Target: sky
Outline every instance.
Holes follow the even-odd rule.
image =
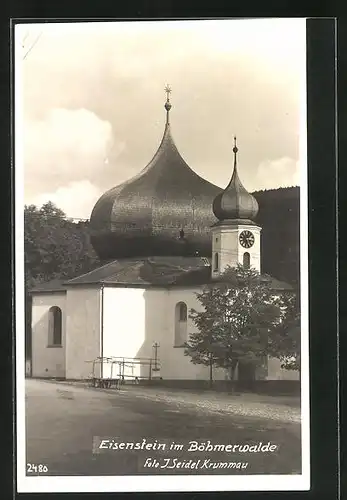
[[[299,185],[299,140],[306,53],[305,38],[305,21],[301,19],[257,19],[250,20],[57,23],[22,25],[16,27],[16,83],[20,98],[22,133],[16,131],[16,137],[23,149],[25,203],[40,205],[50,200],[72,218],[89,218],[94,205],[104,192],[136,174],[146,166],[155,154],[163,134],[166,116],[164,86],[169,83],[172,89],[170,118],[172,134],[179,151],[190,167],[200,175],[218,186],[225,187],[231,177],[233,161],[233,135],[237,135],[239,173],[243,183],[249,191]]]

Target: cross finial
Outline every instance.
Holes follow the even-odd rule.
[[[170,99],[171,87],[167,84],[164,89],[167,95],[167,99],[164,108],[165,106],[165,108],[167,112],[167,125],[169,122],[169,112],[172,106],[171,107]]]
[[[170,95],[170,94],[172,91],[171,87],[170,87],[168,83],[165,87],[165,89],[164,89],[167,95],[167,101],[169,101]]]

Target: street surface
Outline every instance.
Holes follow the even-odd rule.
[[[45,475],[105,475],[150,474],[285,474],[301,473],[300,429],[300,410],[291,398],[283,399],[282,404],[273,398],[249,395],[241,396],[211,393],[193,393],[135,386],[123,388],[119,391],[94,389],[75,384],[27,379],[26,384],[26,412],[27,462],[30,475],[36,475],[40,463],[46,470]],[[234,450],[188,451],[191,441],[204,446],[217,444],[234,445]],[[111,443],[139,443],[143,446],[152,442],[152,449],[129,450],[121,449],[106,449]],[[236,470],[233,464],[227,470],[212,466],[221,463],[246,463],[247,467]],[[236,445],[254,446],[250,452],[238,452]],[[184,464],[192,464],[200,459],[199,468],[184,468]],[[172,468],[155,466],[155,460],[160,464],[169,464],[169,457]],[[182,449],[169,449],[172,443],[184,445]],[[154,449],[158,443],[164,443],[166,451]],[[275,451],[269,451],[269,444],[275,446]],[[266,444],[265,452],[258,450]]]

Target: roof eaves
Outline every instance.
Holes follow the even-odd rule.
[[[77,277],[76,279],[75,277],[76,281],[68,281],[64,283],[64,284],[66,288],[67,289],[71,287],[82,286],[101,286],[102,284],[102,280],[89,280],[83,281],[85,280],[77,281]]]
[[[67,288],[55,288],[51,287],[53,288],[34,288],[28,291],[28,292],[30,295],[34,294],[53,293],[58,293],[65,294],[67,290],[65,289]]]

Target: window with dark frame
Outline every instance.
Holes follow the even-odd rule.
[[[214,271],[218,271],[219,267],[219,257],[218,253],[215,253],[214,258]]]
[[[49,311],[50,316],[49,321],[49,340],[48,344],[51,346],[62,346],[62,310],[56,306],[52,306]]]
[[[174,347],[183,347],[187,339],[187,318],[188,314],[187,308],[187,304],[183,302],[177,302],[175,309],[175,328]]]
[[[182,321],[187,321],[187,307],[185,303],[181,302],[180,304],[179,315],[179,320]]]
[[[250,254],[247,252],[246,251],[243,255],[243,264],[244,268],[249,269],[250,265]]]

